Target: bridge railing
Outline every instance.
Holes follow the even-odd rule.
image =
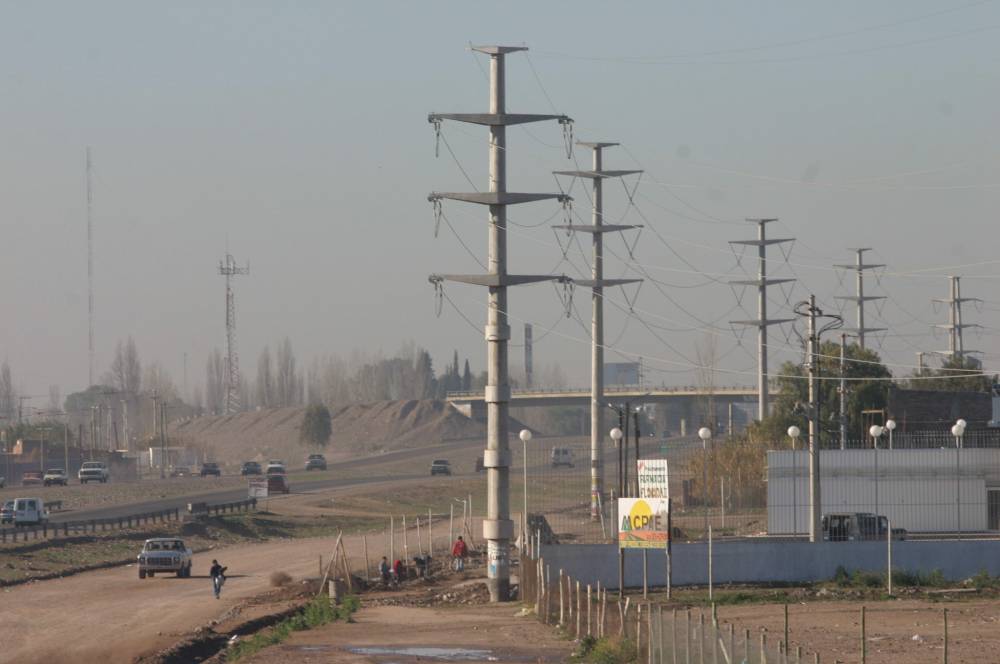
[[[651,396],[666,394],[687,394],[692,393],[721,395],[730,394],[756,394],[756,388],[747,386],[720,386],[714,387],[710,390],[700,386],[686,386],[652,387],[647,388],[632,386],[607,386],[603,389],[605,394],[638,393],[647,393]],[[525,396],[562,394],[583,395],[589,395],[590,388],[533,388],[529,389],[512,389],[512,396]],[[484,391],[450,391],[446,393],[446,400],[479,399],[484,397]]]

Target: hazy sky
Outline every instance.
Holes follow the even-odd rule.
[[[450,284],[446,294],[478,328],[474,331],[446,302],[438,319],[428,273],[482,271],[443,221],[437,239],[427,192],[471,189],[442,142],[438,159],[428,111],[486,111],[485,57],[469,53],[468,43],[528,44],[530,54],[509,56],[509,110],[569,114],[578,139],[622,142],[606,154],[606,168],[646,168],[630,210],[620,185],[608,185],[607,216],[653,225],[639,236],[634,260],[663,284],[642,286],[631,321],[609,302],[607,339],[625,352],[643,354],[650,382],[691,383],[694,342],[714,336],[726,370],[725,382],[753,383],[754,334],[746,330],[741,348],[727,320],[753,317],[735,307],[739,293],[723,283],[755,268],[751,255],[739,262],[726,241],[753,235],[743,217],[780,216],[771,234],[797,238],[788,259],[773,248],[773,273],[800,279],[789,294],[773,289],[772,316],[787,314],[787,303],[814,291],[823,307],[854,288],[830,264],[853,260],[846,247],[872,246],[871,260],[890,266],[868,292],[890,297],[880,312],[871,304],[868,324],[891,329],[873,344],[900,374],[916,363],[915,350],[945,349],[947,340],[928,326],[947,319],[929,300],[949,294],[944,274],[964,274],[963,295],[985,299],[981,309],[966,305],[965,320],[986,326],[981,336],[969,331],[966,346],[986,351],[986,367],[1000,369],[1000,270],[996,213],[1000,199],[1000,2],[559,3],[301,2],[1,2],[0,19],[0,277],[3,283],[0,346],[24,392],[43,395],[53,383],[65,393],[84,387],[87,373],[87,303],[84,151],[92,145],[94,157],[97,366],[103,373],[117,340],[133,335],[144,361],[160,361],[180,385],[185,352],[192,386],[202,381],[207,352],[224,343],[224,284],[216,269],[227,248],[252,271],[238,280],[239,345],[245,374],[252,376],[260,347],[289,335],[301,361],[323,353],[393,352],[408,338],[431,349],[439,368],[455,349],[483,368],[484,291]],[[538,327],[535,363],[559,361],[574,383],[585,384],[589,359],[586,332],[575,318],[560,318],[562,303],[551,285],[513,290],[510,300],[516,344],[525,319]],[[563,222],[556,203],[514,207],[509,247],[512,272],[581,274],[581,248],[570,244],[565,259],[550,224]],[[557,123],[509,130],[510,190],[553,191],[551,170],[576,168],[563,152]],[[486,129],[446,123],[444,137],[477,187],[486,187]],[[447,219],[476,257],[485,262],[486,210],[446,201]],[[774,331],[773,366],[794,356],[795,334]],[[608,276],[636,273],[634,268],[608,255]],[[589,218],[587,197],[576,183],[577,223]],[[580,319],[589,321],[589,296],[579,292],[574,300]],[[610,250],[627,259],[624,241],[610,237]],[[520,368],[520,348],[511,348],[512,368]],[[608,300],[625,307],[625,296],[611,291]]]

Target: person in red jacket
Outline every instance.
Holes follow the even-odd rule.
[[[464,571],[465,558],[467,557],[467,546],[462,536],[459,536],[455,542],[452,549],[453,563],[453,568],[457,571]]]

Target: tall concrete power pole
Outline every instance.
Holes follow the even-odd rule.
[[[225,276],[226,292],[226,365],[225,369],[226,385],[225,414],[232,414],[241,411],[240,380],[239,361],[236,340],[236,321],[235,298],[232,286],[232,277],[249,274],[249,264],[244,267],[239,267],[232,255],[227,253],[224,260],[220,261],[219,268],[219,274]]]
[[[489,209],[488,273],[484,275],[431,275],[430,280],[438,285],[445,280],[488,287],[487,323],[485,329],[487,348],[487,383],[484,397],[487,413],[487,445],[483,460],[488,482],[487,516],[483,523],[483,535],[487,542],[488,589],[492,603],[510,600],[510,572],[509,549],[514,530],[509,508],[509,473],[511,458],[508,439],[510,390],[508,372],[508,345],[509,337],[507,287],[559,279],[550,275],[511,275],[507,273],[506,209],[508,205],[551,199],[570,200],[565,194],[509,193],[506,186],[506,126],[546,120],[569,124],[571,119],[563,115],[511,114],[506,113],[505,55],[528,49],[514,46],[472,46],[473,50],[490,56],[489,113],[430,114],[427,119],[438,128],[444,119],[487,126],[489,130],[489,192],[461,193],[431,193],[428,198],[437,206],[444,199],[487,205]]]
[[[819,436],[818,372],[819,368],[818,350],[819,346],[819,334],[817,330],[816,318],[818,311],[815,304],[815,296],[810,294],[808,304],[808,397],[810,406],[808,434],[809,464],[809,502],[810,508],[809,541],[814,543],[822,540],[821,519],[820,445]]]
[[[88,284],[88,387],[94,385],[95,362],[94,339],[94,276],[93,253],[93,205],[91,148],[88,146],[85,151],[86,159],[86,212],[87,234],[87,262]]]
[[[769,407],[768,363],[768,353],[767,330],[768,326],[789,322],[794,319],[768,319],[767,314],[767,286],[795,281],[787,278],[767,279],[766,246],[793,241],[793,238],[770,239],[766,238],[766,224],[777,221],[777,218],[759,218],[746,220],[757,225],[759,237],[755,240],[732,240],[729,244],[756,246],[758,250],[758,278],[753,280],[740,280],[730,281],[731,285],[754,286],[758,289],[758,319],[730,321],[734,324],[754,327],[758,328],[758,420],[763,419],[768,415]]]
[[[979,353],[979,351],[965,349],[964,345],[963,330],[967,328],[982,327],[977,324],[964,323],[962,316],[962,303],[967,302],[981,302],[980,298],[965,298],[961,296],[960,276],[949,276],[950,297],[945,299],[933,299],[934,302],[946,304],[949,308],[949,320],[947,324],[936,325],[935,327],[948,330],[949,346],[947,351],[937,351],[942,355],[963,360],[966,355]]]
[[[865,302],[885,299],[885,296],[871,296],[865,295],[864,286],[864,271],[886,266],[882,264],[865,264],[863,260],[863,253],[872,250],[868,248],[855,248],[856,260],[855,264],[837,264],[832,267],[856,271],[856,294],[852,296],[836,296],[835,299],[853,302],[856,304],[856,328],[846,328],[847,332],[856,335],[860,348],[866,348],[865,336],[867,332],[883,331],[887,328],[865,327]]]
[[[604,224],[603,199],[603,180],[610,178],[617,178],[642,172],[638,170],[603,170],[602,150],[619,144],[610,142],[578,142],[577,145],[592,149],[592,170],[556,171],[555,175],[565,175],[592,180],[592,225],[575,224],[554,226],[565,231],[590,233],[592,237],[592,280],[573,280],[576,285],[591,288],[592,301],[591,386],[590,438],[591,454],[591,518],[594,522],[600,519],[600,508],[603,497],[603,450],[605,433],[603,419],[604,407],[604,330],[603,291],[605,287],[636,283],[640,279],[603,279],[603,234],[634,228],[636,226]]]

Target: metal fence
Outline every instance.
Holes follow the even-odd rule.
[[[968,432],[960,442],[946,432],[896,434],[891,450],[884,435],[877,448],[858,440],[845,448],[827,447],[819,452],[821,514],[868,513],[888,517],[892,528],[906,529],[909,537],[1000,537],[1000,435],[992,431]],[[705,540],[709,526],[717,538],[759,536],[805,537],[809,530],[809,452],[792,448],[792,440],[754,441],[721,438],[707,441],[686,440],[656,441],[642,438],[639,443],[640,458],[668,458],[675,540]],[[598,512],[591,512],[590,448],[588,440],[536,438],[527,445],[527,483],[524,478],[524,445],[512,443],[511,510],[517,520],[526,510],[549,543],[596,543],[613,541],[616,530],[616,495],[635,495],[635,441],[630,442],[627,454],[610,443],[604,449],[603,491]],[[553,452],[557,448],[569,449],[573,466],[555,466]]]

